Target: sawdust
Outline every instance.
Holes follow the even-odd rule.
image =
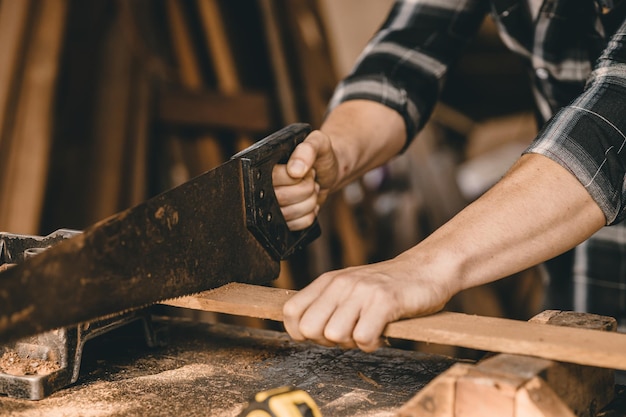
[[[7,350],[0,358],[0,373],[3,373],[17,376],[34,375],[46,375],[51,373],[60,369],[60,366],[57,362],[46,360],[23,357],[19,355],[13,350]]]
[[[12,411],[6,416],[3,413],[3,417],[41,417],[56,416],[99,417],[124,416],[140,415],[136,409],[134,412],[127,406],[123,404],[112,404],[104,402],[91,400],[93,401],[86,401],[85,404],[76,406],[59,404],[48,407],[43,411],[39,411],[35,409],[28,409]]]
[[[38,403],[29,403],[23,407],[18,407],[7,414],[3,414],[2,403],[0,399],[0,417],[45,417],[49,416],[82,417],[165,416],[204,417],[237,417],[243,408],[243,404],[237,405],[244,400],[237,384],[229,385],[228,380],[223,378],[222,370],[212,365],[204,364],[191,364],[149,375],[133,376],[114,381],[95,381],[89,384],[88,389],[76,387],[67,389]],[[215,395],[204,397],[208,391]]]
[[[393,417],[397,416],[398,411],[396,407],[385,408],[387,407],[378,408],[375,410],[370,410],[366,404],[376,407],[378,403],[370,398],[370,392],[359,389],[353,389],[352,392],[347,393],[323,406],[324,415],[344,415],[351,410],[353,415],[366,415],[369,417]]]

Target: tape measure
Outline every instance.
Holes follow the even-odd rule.
[[[238,417],[322,417],[321,413],[314,401],[307,392],[297,388],[289,386],[284,386],[257,393],[246,409]]]

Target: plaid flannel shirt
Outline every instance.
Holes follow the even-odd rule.
[[[622,152],[626,139],[626,0],[544,0],[536,16],[532,16],[526,0],[397,0],[385,22],[364,50],[351,73],[338,86],[328,108],[350,99],[373,99],[398,111],[405,121],[408,145],[428,119],[439,96],[447,69],[453,63],[469,40],[475,35],[487,13],[491,14],[507,47],[522,58],[527,67],[542,130],[526,152],[545,155],[563,166],[576,176],[604,212],[608,225],[617,224],[603,229],[576,250],[574,309],[626,317],[626,226],[622,222],[626,213],[626,151]]]

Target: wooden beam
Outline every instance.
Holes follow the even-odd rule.
[[[240,93],[243,89],[241,81],[239,78],[231,43],[228,38],[223,22],[224,18],[218,4],[217,0],[198,0],[196,1],[211,59],[215,71],[217,82],[217,90],[223,94],[229,96]],[[252,145],[255,141],[250,137],[236,130],[237,135],[236,142],[236,150],[240,151]],[[247,118],[248,114],[240,113],[241,118]]]
[[[181,84],[183,88],[193,91],[201,91],[204,87],[204,81],[189,25],[185,18],[185,4],[176,0],[168,0],[166,3],[168,20],[170,25],[174,52],[177,60]],[[183,155],[187,149],[185,162],[192,177],[219,165],[224,161],[224,157],[219,139],[211,134],[203,134],[186,143],[179,143],[179,138],[171,138],[182,149]]]
[[[257,92],[242,92],[230,95],[209,91],[195,92],[179,90],[165,90],[160,93],[158,108],[160,122],[167,124],[200,127],[220,128],[253,133],[266,133],[270,131],[273,125],[269,109],[273,106],[267,95]]]
[[[552,326],[538,323],[499,318],[476,316],[451,312],[442,312],[428,316],[398,321],[388,325],[383,333],[386,337],[464,347],[474,349],[531,356],[560,361],[613,369],[626,370],[626,334],[587,329]],[[232,283],[214,290],[187,297],[170,300],[162,303],[173,306],[282,321],[282,310],[284,303],[297,291],[236,283]]]
[[[272,68],[281,117],[284,124],[289,124],[297,122],[301,120],[297,109],[298,105],[294,91],[293,75],[286,58],[287,55],[280,28],[278,16],[278,5],[271,0],[258,0],[264,30],[267,44],[269,57]]]
[[[53,109],[64,34],[68,2],[64,0],[52,0],[39,3],[28,40],[23,46],[25,55],[20,84],[18,88],[15,114],[9,131],[5,131],[3,137],[2,164],[0,171],[0,223],[4,229],[16,233],[33,234],[39,231],[41,212],[43,207],[53,127]]]
[[[599,368],[526,356],[501,353],[489,356],[476,364],[457,364],[438,376],[399,409],[398,417],[448,417],[501,416],[555,417],[594,416],[614,399],[615,392],[615,378],[613,369]],[[614,318],[586,313],[548,310],[534,317],[530,322],[553,326],[565,326],[615,332],[617,323]]]
[[[135,80],[132,73],[133,66],[132,51],[128,43],[128,39],[123,29],[123,22],[119,13],[111,22],[112,26],[105,33],[99,57],[102,63],[99,69],[95,87],[95,98],[92,134],[93,142],[91,150],[91,166],[87,173],[89,189],[94,190],[86,195],[86,208],[87,224],[91,224],[114,214],[128,207],[123,202],[123,188],[129,179],[124,172],[128,141],[136,139],[129,137],[130,116],[133,109],[132,97]]]
[[[25,48],[24,40],[26,32],[27,24],[30,10],[32,10],[30,0],[22,1],[4,1],[0,2],[0,50],[0,54],[3,58],[0,62],[0,145],[2,142],[2,137],[5,130],[6,115],[9,110],[14,99],[14,88],[20,78],[18,72],[19,64]]]

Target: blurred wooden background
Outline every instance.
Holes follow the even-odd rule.
[[[365,43],[386,15],[392,0],[89,0],[0,0],[0,153],[0,230],[12,233],[47,234],[59,228],[81,229],[218,165],[234,153],[291,122],[305,122],[319,127],[335,83],[347,73]],[[321,214],[323,237],[286,264],[285,273],[277,285],[300,287],[326,270],[388,258],[417,243],[497,180],[533,137],[532,105],[524,74],[517,60],[504,49],[489,18],[480,33],[448,76],[447,85],[431,122],[404,154],[334,196]],[[500,315],[526,319],[535,314],[541,302],[541,271],[531,270],[526,278],[503,282],[455,299],[450,308],[489,315]]]

